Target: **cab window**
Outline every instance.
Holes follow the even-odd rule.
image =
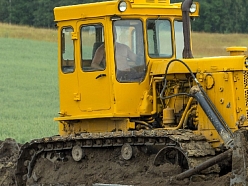
[[[168,58],[172,57],[173,53],[172,46],[171,24],[169,20],[154,19],[151,19],[147,20],[147,25],[148,53],[151,58]]]
[[[100,71],[105,69],[106,67],[105,53],[104,40],[104,30],[102,25],[100,24],[95,24],[91,25],[85,25],[81,27],[81,54],[82,58],[81,60],[82,64],[81,64],[83,72],[84,71]]]
[[[176,58],[182,58],[184,46],[184,41],[183,30],[183,26],[182,21],[176,20],[174,22],[175,37],[176,49]]]
[[[61,66],[63,73],[70,73],[74,72],[75,68],[74,51],[74,44],[72,38],[73,28],[71,27],[66,27],[62,29],[61,38],[61,44],[62,50],[61,48],[62,53],[61,62]]]
[[[122,82],[140,82],[144,79],[145,75],[146,67],[145,62],[143,32],[142,22],[139,20],[119,20],[113,22],[113,30],[114,44],[114,48],[116,72],[116,77],[117,81]]]

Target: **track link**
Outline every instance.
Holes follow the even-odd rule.
[[[187,158],[190,169],[195,166],[209,158],[215,155],[215,151],[207,141],[205,137],[200,135],[195,135],[192,131],[186,130],[172,130],[156,129],[154,130],[143,130],[137,131],[117,132],[95,133],[82,133],[79,135],[73,135],[65,137],[60,136],[56,136],[34,140],[30,142],[23,145],[20,151],[19,158],[17,163],[16,176],[16,183],[18,186],[22,186],[26,185],[27,179],[31,177],[33,169],[38,158],[42,153],[47,152],[55,152],[59,153],[67,150],[71,150],[75,145],[77,145],[83,148],[97,148],[120,147],[125,144],[128,144],[132,146],[166,146],[180,148]]]

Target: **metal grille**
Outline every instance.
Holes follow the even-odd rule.
[[[248,86],[248,71],[243,71],[243,78],[244,90],[245,104],[247,108],[248,106],[248,88],[247,90]]]
[[[248,88],[248,71],[243,71],[244,83],[244,87],[247,88]]]
[[[248,118],[248,71],[243,71],[243,78],[244,92],[245,103],[246,109],[246,118]]]
[[[246,90],[244,91],[245,97],[245,102],[247,108],[248,106],[248,90]]]

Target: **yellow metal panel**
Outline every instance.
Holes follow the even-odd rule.
[[[146,80],[141,83],[120,83],[116,81],[114,84],[115,90],[115,116],[139,116],[140,114],[139,106],[140,106],[142,101],[143,95],[145,92],[149,87],[148,80],[150,79],[146,78]]]
[[[130,122],[130,120],[126,118],[122,118],[112,119],[102,118],[104,119],[87,119],[72,123],[68,123],[64,121],[61,121],[59,124],[59,134],[63,136],[79,133],[86,132],[93,132],[97,133],[102,132],[102,133],[106,132],[121,131],[127,131],[135,128],[135,126],[134,122]]]
[[[68,26],[75,27],[75,22],[71,21],[68,21],[63,24],[60,23],[60,26],[58,30],[58,40],[59,38],[58,47],[58,64],[59,80],[59,84],[60,104],[60,111],[61,115],[65,116],[69,116],[81,114],[80,113],[78,102],[74,100],[80,99],[80,94],[78,88],[78,80],[77,73],[75,72],[66,74],[62,72],[61,67],[61,53],[62,55],[61,48],[62,50],[61,41],[61,30],[63,26]],[[74,32],[76,31],[74,28]],[[75,60],[76,62],[76,57]]]
[[[110,77],[111,79],[110,74],[107,69],[104,71],[100,71],[90,72],[92,73],[80,71],[79,74],[79,87],[81,94],[80,109],[83,111],[91,112],[94,110],[102,110],[107,109],[107,110],[111,108],[111,102],[110,100],[112,96],[110,92]],[[105,74],[106,76],[99,78],[96,79],[97,75],[98,76],[102,74]]]
[[[246,78],[246,73],[242,71],[236,71],[232,72],[219,72],[198,74],[197,77],[200,82],[208,95],[227,124],[229,128],[233,131],[237,130],[238,127],[247,126],[247,122],[243,119],[247,117],[247,95],[244,94],[244,90],[246,90]],[[198,107],[198,133],[205,135],[208,140],[213,141],[214,147],[220,145],[217,140],[222,141],[220,136],[218,134],[210,121],[203,111],[199,105]]]
[[[135,4],[144,4],[142,5],[146,4],[150,4],[148,5],[152,4],[156,4],[169,5],[170,4],[170,0],[131,0],[133,1],[129,0]]]
[[[97,17],[102,16],[113,15],[119,12],[117,7],[117,3],[114,1],[110,1],[106,2],[100,2],[96,3],[82,4],[70,6],[56,7],[54,9],[55,21],[71,20],[88,18],[89,17]]]
[[[113,95],[111,94],[112,90],[111,78],[111,73],[110,69],[112,64],[110,62],[106,64],[106,69],[102,71],[91,71],[93,72],[85,71],[81,70],[81,60],[80,58],[78,65],[80,67],[78,70],[78,81],[79,89],[81,96],[81,100],[79,104],[82,112],[87,118],[87,115],[93,115],[96,113],[92,111],[99,111],[98,114],[101,115],[106,115],[106,116],[110,115],[112,104],[111,100],[113,99]],[[104,29],[106,29],[106,19],[93,19],[95,20],[81,21],[77,22],[77,27],[79,30],[82,25],[94,24],[96,23],[104,25]],[[105,45],[109,46],[108,40],[113,38],[108,38],[108,34],[112,36],[107,30],[104,30],[105,40]],[[80,53],[81,44],[79,40],[77,44],[79,56],[81,56]],[[106,55],[106,60],[109,61],[108,55]],[[110,110],[104,112],[102,110]],[[99,117],[98,115],[94,117]]]
[[[244,65],[245,60],[247,56],[225,56],[221,57],[217,57],[201,58],[187,59],[183,59],[184,62],[186,62],[190,69],[194,72],[217,72],[226,71],[241,70],[246,69]],[[168,59],[158,60],[153,60],[151,59],[152,64],[151,75],[164,74],[167,65],[170,60]],[[168,68],[168,73],[187,73],[189,72],[185,66],[179,62],[175,62],[171,64],[169,70]]]
[[[235,84],[233,80],[233,72],[220,72],[216,73],[205,73],[203,78],[201,82],[206,92],[228,125],[231,129],[236,129],[236,123],[238,119],[236,109],[237,109],[236,100],[236,95],[239,95],[236,88]],[[214,129],[214,128],[210,122],[205,120],[209,120],[204,115],[202,110],[199,112],[203,113],[199,116],[199,121],[202,125],[201,129],[203,130],[208,129]],[[209,79],[211,79],[210,83]]]
[[[229,54],[232,56],[241,55],[245,55],[244,52],[247,51],[247,47],[228,47],[227,46],[226,51],[231,53]]]
[[[61,71],[60,74],[59,78],[60,88],[60,108],[60,112],[65,113],[62,115],[72,115],[79,114],[80,112],[78,105],[78,103],[74,100],[75,98],[75,94],[78,94],[77,77],[78,76],[74,73],[70,74],[63,74]]]

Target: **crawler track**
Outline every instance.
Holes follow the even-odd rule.
[[[117,132],[95,133],[83,133],[79,135],[63,137],[61,136],[56,136],[34,140],[29,143],[27,143],[22,146],[17,164],[16,177],[17,186],[28,185],[27,182],[30,178],[35,179],[32,175],[34,169],[42,157],[49,156],[50,162],[57,158],[51,156],[52,153],[56,154],[62,162],[65,157],[69,156],[72,148],[76,145],[78,145],[82,147],[86,156],[93,153],[92,157],[98,155],[102,152],[111,151],[115,151],[120,154],[122,145],[127,143],[134,147],[140,148],[143,147],[166,147],[164,146],[180,149],[186,157],[188,164],[188,168],[193,167],[210,157],[215,156],[215,151],[206,140],[204,136],[196,135],[192,132],[187,130],[168,130],[158,129],[154,130],[143,130],[139,131]],[[38,177],[35,181],[40,184]],[[217,169],[212,171],[216,173]],[[81,162],[73,162],[78,164]]]

